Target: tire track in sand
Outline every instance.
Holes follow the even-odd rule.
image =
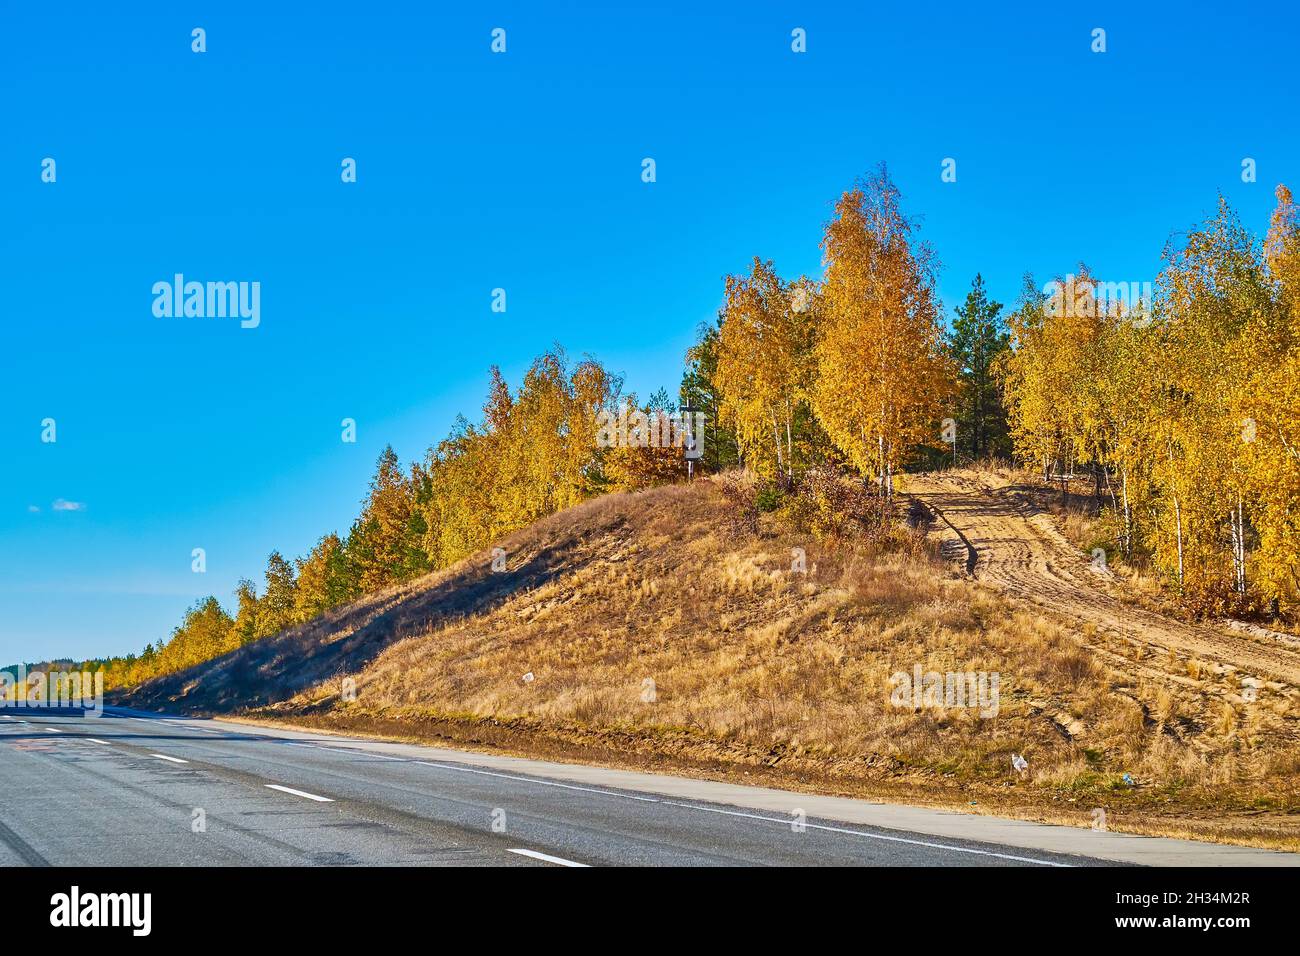
[[[1128,640],[1236,669],[1244,674],[1300,687],[1300,641],[1260,629],[1187,623],[1126,602],[1114,593],[1120,586],[1107,572],[1095,569],[1086,556],[1068,543],[1049,516],[1008,489],[995,488],[985,478],[959,473],[909,474],[905,491],[936,511],[947,526],[939,534],[958,540],[966,551],[966,566],[974,578],[1076,627],[1091,624],[1100,635]]]

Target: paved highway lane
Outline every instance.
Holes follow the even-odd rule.
[[[1057,842],[1069,852],[1054,850],[1053,831],[1078,840],[1074,830],[1002,821],[1016,843],[983,839],[989,819],[676,778],[561,765],[205,720],[111,713],[97,720],[29,711],[0,713],[0,865],[509,865],[542,866],[668,865],[1077,866],[1136,861],[1106,849],[1114,841]],[[1155,849],[1222,854],[1217,863],[1296,862],[1292,855],[1116,835],[1123,847],[1150,846],[1151,862],[1198,861],[1190,858],[1165,859]],[[922,830],[845,821],[857,813],[912,813]],[[1094,856],[1074,849],[1094,845],[1104,851]],[[807,806],[806,821],[791,810]]]
[[[450,861],[463,865],[504,864],[498,842],[490,833],[470,831],[429,820],[400,829],[266,786],[287,776],[276,764],[278,748],[267,754],[259,767],[266,780],[237,770],[245,762],[211,753],[213,764],[199,763],[203,756],[185,739],[209,736],[173,726],[152,726],[122,719],[37,718],[24,723],[0,720],[0,864],[105,865],[208,865],[433,864]]]

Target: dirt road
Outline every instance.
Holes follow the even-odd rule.
[[[1029,498],[992,476],[965,471],[907,476],[903,490],[926,503],[940,517],[936,532],[948,542],[953,554],[973,577],[1037,607],[1113,647],[1120,643],[1139,644],[1205,662],[1220,674],[1234,674],[1244,689],[1269,680],[1300,688],[1300,638],[1232,622],[1210,625],[1188,624],[1136,605],[1109,571],[1099,567],[1063,537],[1051,516],[1038,510]]]

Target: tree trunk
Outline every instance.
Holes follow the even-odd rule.
[[[785,421],[786,429],[786,458],[787,478],[792,481],[792,463],[793,459],[792,444],[792,409],[789,401],[787,399],[786,408],[786,417]]]
[[[1244,595],[1246,590],[1245,567],[1244,514],[1242,499],[1239,493],[1237,506],[1230,514],[1230,525],[1233,550],[1234,588],[1235,593]]]
[[[1173,498],[1176,520],[1176,532],[1178,567],[1178,581],[1180,593],[1184,584],[1184,564],[1183,541],[1181,522],[1181,507],[1176,494]]]
[[[1126,558],[1131,558],[1132,528],[1132,522],[1127,477],[1127,468],[1123,468],[1122,475],[1123,519],[1124,523],[1123,528],[1124,541],[1123,545]]]
[[[880,494],[882,499],[886,497],[885,473],[884,437],[882,433],[878,438],[878,470],[880,489]]]
[[[782,472],[785,470],[782,452],[782,447],[779,432],[776,414],[774,409],[771,414],[775,447],[776,452],[778,473]]]

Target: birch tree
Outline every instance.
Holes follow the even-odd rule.
[[[936,439],[940,419],[955,391],[955,368],[945,349],[933,283],[934,258],[929,246],[917,240],[915,225],[902,213],[900,195],[883,165],[875,173],[839,199],[822,241],[826,270],[821,295],[813,408],[832,443],[865,475],[877,481],[883,500],[893,495],[893,476],[913,446]]]

